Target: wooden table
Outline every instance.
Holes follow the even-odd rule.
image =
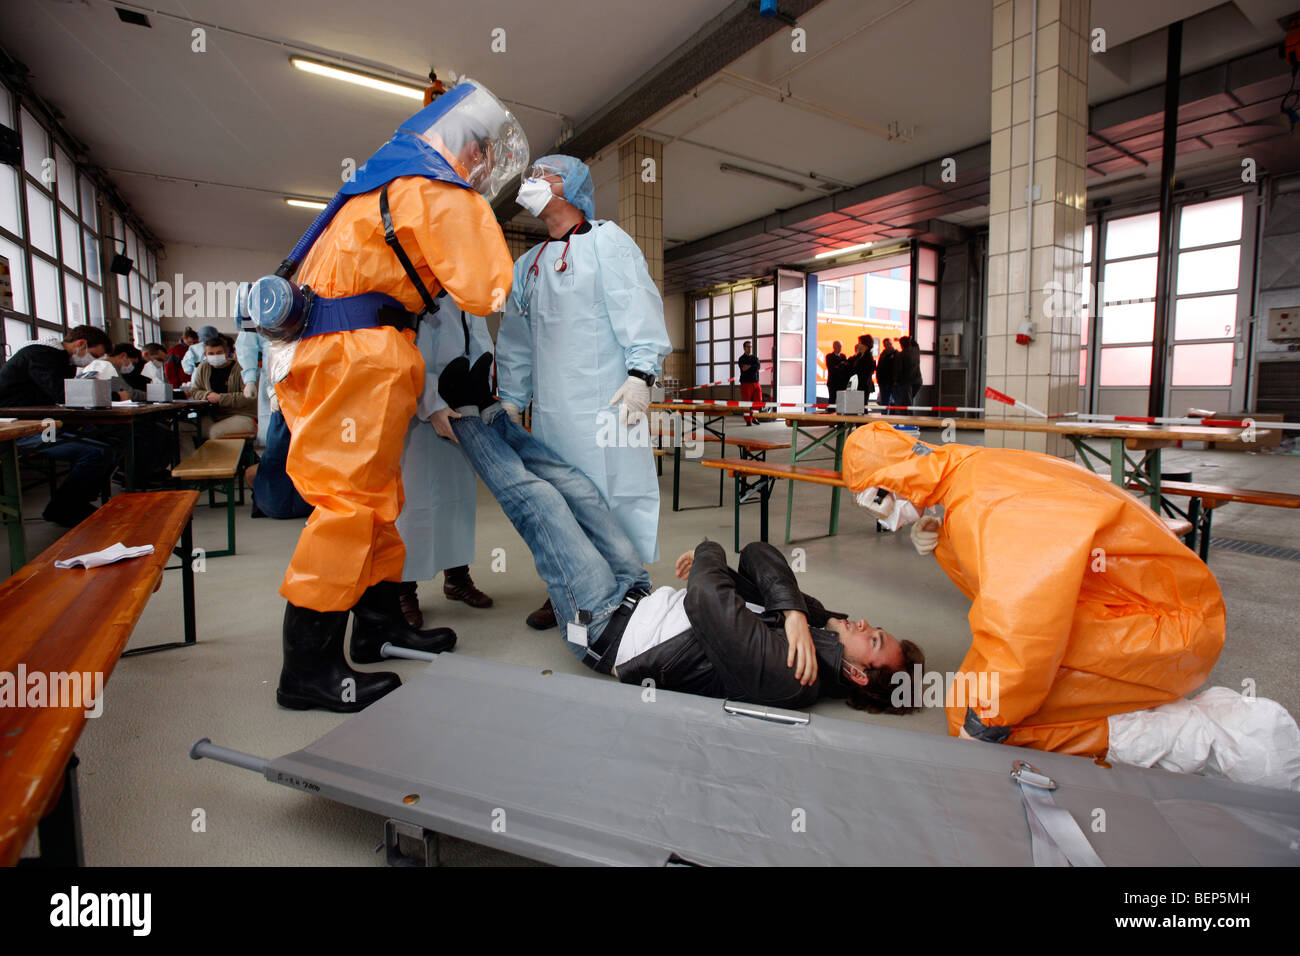
[[[723,449],[725,455],[725,425],[728,417],[734,415],[745,415],[753,409],[721,405],[666,402],[649,404],[649,412],[669,412],[675,417],[688,414],[698,416],[694,429],[694,434],[706,433],[724,442]],[[674,441],[673,512],[679,511],[679,477],[680,469],[681,431],[676,431]],[[720,472],[719,507],[723,501],[725,474]]]
[[[105,684],[121,656],[195,644],[191,519],[199,495],[195,490],[118,495],[0,585],[0,672],[42,674],[50,687],[55,675],[100,674]],[[43,860],[56,863],[80,863],[74,748],[87,718],[85,706],[15,706],[0,708],[0,865],[13,865],[39,820]],[[123,651],[178,542],[182,558],[185,641]],[[129,546],[153,543],[154,553],[91,570],[54,568],[54,561],[105,548],[118,540]]]
[[[1063,435],[1071,441],[1085,466],[1095,472],[1094,460],[1109,465],[1111,481],[1123,488],[1135,482],[1149,495],[1151,507],[1159,513],[1161,505],[1160,450],[1182,441],[1211,441],[1232,444],[1241,442],[1241,431],[1230,428],[1177,425],[1172,426],[1059,420],[1026,420],[893,415],[757,412],[756,418],[786,421],[793,430],[791,465],[819,448],[834,445],[834,470],[842,470],[843,446],[849,432],[861,425],[879,421],[921,428],[1025,432]],[[841,489],[833,488],[829,533],[837,534]],[[1109,439],[1110,455],[1105,455],[1086,445],[1087,439]],[[787,504],[786,543],[789,543],[793,504],[793,486],[791,482]],[[809,429],[825,426],[829,431],[815,436]],[[1142,458],[1135,460],[1129,451],[1143,451]],[[801,449],[799,439],[805,438],[808,442]],[[1256,428],[1257,439],[1263,430]]]
[[[120,406],[100,409],[76,408],[59,405],[4,408],[4,417],[15,417],[23,420],[56,418],[68,425],[92,425],[126,427],[128,434],[124,455],[125,487],[127,491],[135,491],[135,427],[137,419],[147,418],[170,417],[173,433],[174,453],[179,444],[179,425],[177,416],[194,408],[195,404],[209,403],[185,400],[166,403],[145,403],[129,406]]]
[[[0,423],[0,517],[6,529],[9,547],[11,572],[16,571],[26,563],[25,537],[22,522],[22,488],[19,470],[18,439],[41,433],[45,427],[44,423],[36,421],[20,421],[9,423]],[[55,428],[60,426],[56,420]]]

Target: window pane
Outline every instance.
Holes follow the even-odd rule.
[[[773,333],[774,329],[773,311],[757,312],[757,335],[769,335]]]
[[[122,275],[115,275],[117,288],[117,294],[119,301],[125,304],[128,300],[127,281],[127,277]]]
[[[105,327],[102,292],[93,287],[87,287],[89,324],[93,325],[101,329]]]
[[[1083,258],[1085,263],[1091,263],[1093,256],[1093,248],[1094,228],[1092,224],[1085,225],[1084,237]]]
[[[1080,350],[1079,373],[1079,383],[1081,387],[1087,387],[1088,350],[1086,348]]]
[[[937,296],[937,286],[919,283],[917,287],[917,315],[933,317],[937,314],[936,300]]]
[[[1103,288],[1099,291],[1106,303],[1138,300],[1155,297],[1157,261],[1153,255],[1152,257],[1124,262],[1107,264],[1104,271]]]
[[[697,321],[695,335],[697,342],[707,342],[710,338],[711,322],[707,321]]]
[[[802,363],[795,361],[782,361],[780,371],[780,384],[783,386],[802,386],[803,382],[803,367]]]
[[[935,320],[918,318],[916,322],[916,340],[922,352],[930,352],[934,350],[935,344],[937,322]]]
[[[1171,385],[1176,386],[1231,386],[1234,344],[1230,342],[1179,346],[1174,347],[1174,358]]]
[[[93,282],[98,283],[102,281],[99,256],[99,242],[94,233],[84,230],[83,235],[85,262],[85,276]]]
[[[12,96],[4,85],[0,83],[0,123],[12,129],[15,128],[13,117],[13,105]]]
[[[75,213],[77,209],[76,174],[75,167],[70,158],[61,148],[56,148],[55,154],[56,162],[56,184],[59,200]]]
[[[4,323],[6,341],[5,346],[5,359],[9,358],[17,351],[33,341],[32,331],[28,323],[22,320],[6,317]]]
[[[730,318],[713,319],[713,321],[713,340],[730,339]]]
[[[716,364],[712,366],[713,371],[712,373],[713,377],[708,381],[727,384],[727,379],[733,377],[731,367],[725,364]]]
[[[798,334],[783,334],[780,338],[781,358],[802,358],[804,352],[802,335]],[[792,384],[783,378],[782,384]]]
[[[64,274],[67,327],[72,327],[86,323],[83,299],[83,283],[79,280],[70,275]]]
[[[933,281],[938,280],[937,253],[934,249],[926,248],[920,248],[918,259],[918,279]]]
[[[734,329],[733,334],[735,338],[746,339],[750,337],[753,333],[753,314],[744,314],[742,315],[736,315],[733,319],[733,323]]]
[[[15,235],[22,235],[21,214],[18,189],[19,183],[19,174],[14,168],[6,165],[0,165],[0,226],[8,230]]]
[[[733,360],[733,343],[730,341],[724,341],[713,343],[713,362],[718,363],[729,362]],[[733,377],[738,374],[734,369],[725,377]],[[739,354],[740,347],[737,343],[735,354]]]
[[[1179,247],[1183,249],[1217,243],[1240,241],[1241,236],[1243,203],[1241,195],[1184,207],[1180,215]]]
[[[1235,335],[1236,325],[1237,297],[1236,294],[1179,299],[1175,303],[1175,338],[1181,340],[1229,337]]]
[[[730,293],[726,293],[712,297],[712,313],[715,318],[721,316],[730,316]]]
[[[77,220],[65,212],[60,212],[60,236],[64,265],[78,273],[82,272],[81,241],[81,230]]]
[[[1104,257],[1109,260],[1147,254],[1156,252],[1158,247],[1159,214],[1154,212],[1148,214],[1111,220],[1107,224]]]
[[[41,320],[61,326],[64,324],[60,303],[58,267],[37,256],[33,256],[33,263],[35,315]]]
[[[42,174],[44,160],[49,157],[49,149],[47,137],[43,128],[26,110],[21,109],[21,133],[24,158],[24,167],[28,173],[43,183]]]
[[[1090,304],[1091,300],[1092,272],[1090,266],[1085,266],[1082,271],[1082,282],[1079,291],[1081,295],[1081,303],[1085,308]]]
[[[11,290],[14,302],[14,310],[21,313],[30,314],[30,309],[27,291],[25,255],[19,246],[0,237],[0,256],[8,260],[10,274]]]
[[[133,269],[131,274],[128,278],[128,283],[130,298],[130,303],[133,309],[138,309],[141,307],[140,292],[140,286],[138,273]]]
[[[734,313],[749,312],[753,310],[753,289],[746,289],[748,290],[739,291],[734,294],[733,309]]]
[[[697,299],[695,306],[695,317],[698,319],[705,319],[709,317],[709,306],[710,300],[707,298]]]
[[[1151,368],[1152,346],[1136,347],[1106,348],[1102,349],[1098,385],[1103,386],[1149,386]]]
[[[52,255],[56,253],[54,238],[53,213],[53,202],[29,182],[26,189],[30,230],[29,239],[34,246]]]
[[[696,362],[699,364],[708,364],[710,360],[709,344],[697,344],[696,349]]]
[[[774,305],[774,286],[770,284],[757,288],[757,309],[771,309]]]
[[[935,376],[934,372],[935,364],[935,356],[932,354],[921,355],[920,363],[923,381],[923,385],[933,385],[935,381]],[[867,389],[870,390],[870,385]]]
[[[1101,340],[1103,344],[1138,342],[1152,342],[1153,336],[1155,302],[1124,305],[1107,305],[1101,319]]]
[[[696,386],[706,384],[709,380],[709,367],[706,365],[697,365],[695,371],[695,378],[694,383]]]
[[[1237,289],[1239,276],[1240,246],[1235,245],[1225,247],[1178,254],[1177,294],[1181,294]]]
[[[1081,345],[1088,346],[1090,328],[1092,320],[1089,310],[1086,306],[1081,309],[1081,321],[1080,325],[1081,335]]]
[[[82,220],[93,228],[97,228],[97,211],[95,203],[95,187],[89,178],[82,176],[80,183],[80,209]]]

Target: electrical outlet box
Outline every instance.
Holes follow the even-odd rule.
[[[949,357],[956,357],[960,355],[961,349],[961,337],[960,333],[943,334],[939,338],[939,355]]]
[[[1300,307],[1270,309],[1268,313],[1267,339],[1275,341],[1300,340]]]

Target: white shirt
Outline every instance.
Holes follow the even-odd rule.
[[[166,378],[163,369],[154,365],[152,361],[145,361],[140,370],[142,374],[152,382],[159,383],[166,383]]]
[[[638,603],[626,625],[620,643],[614,667],[620,666],[659,644],[677,636],[692,626],[685,610],[684,601],[687,592],[686,588],[675,589],[666,586],[655,590]],[[747,603],[745,607],[761,615],[765,609],[758,605]]]

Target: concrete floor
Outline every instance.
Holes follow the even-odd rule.
[[[256,774],[209,761],[190,761],[187,750],[198,737],[268,758],[301,748],[346,717],[279,710],[273,697],[280,664],[280,629],[284,602],[275,592],[302,523],[251,518],[246,508],[238,516],[239,556],[213,559],[197,578],[198,647],[122,660],[108,682],[103,717],[89,722],[78,747],[86,859],[92,865],[382,865],[382,818],[266,782]],[[905,535],[875,534],[864,512],[845,502],[838,537],[825,537],[830,489],[798,486],[792,545],[806,551],[805,589],[835,608],[865,617],[923,645],[932,669],[956,671],[969,645],[968,604],[932,559],[918,557]],[[584,669],[562,645],[558,631],[531,632],[522,621],[545,597],[530,556],[494,501],[480,485],[475,580],[497,603],[480,611],[442,598],[441,580],[421,586],[427,625],[454,626],[460,638],[456,653],[601,678]],[[1209,560],[1226,594],[1229,640],[1210,682],[1240,690],[1244,680],[1300,715],[1300,646],[1294,600],[1297,563],[1218,550]],[[683,465],[682,499],[692,510],[671,512],[671,459],[662,481],[661,561],[651,569],[655,585],[673,584],[672,560],[706,536],[732,546],[730,487],[724,508],[717,508],[718,474],[689,461]],[[1300,460],[1290,456],[1178,450],[1165,452],[1164,470],[1192,470],[1195,480],[1282,491],[1300,491]],[[1294,547],[1300,539],[1300,513],[1234,504],[1216,514],[1215,535]],[[180,576],[171,571],[146,608],[130,643],[139,645],[180,638]],[[939,709],[900,717],[857,713],[839,702],[825,702],[813,711],[838,718],[882,723],[926,733],[947,732]],[[477,845],[444,839],[444,863],[509,865],[528,862]],[[224,511],[201,507],[195,517],[195,544],[219,549],[224,543]],[[36,519],[28,524],[29,553],[36,554],[60,533]],[[780,545],[784,524],[786,490],[774,493],[772,540]],[[788,438],[785,426],[773,423],[742,429],[751,437]],[[757,536],[757,507],[742,510],[743,541]],[[498,574],[489,570],[493,548],[505,549],[506,568]],[[388,668],[412,677],[424,665],[394,660]],[[40,514],[43,491],[28,495],[27,514]],[[207,825],[201,833],[192,825],[200,810]]]

